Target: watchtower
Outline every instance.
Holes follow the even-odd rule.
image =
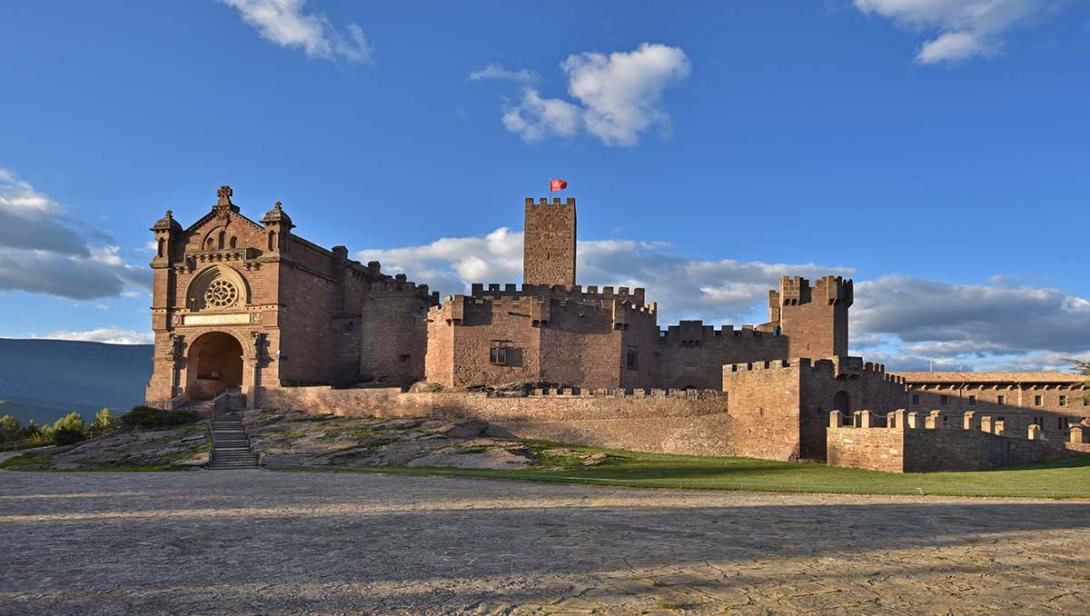
[[[779,291],[770,291],[770,317],[773,322],[778,321],[781,333],[788,338],[788,358],[822,358],[848,355],[848,311],[853,302],[853,281],[837,276],[826,276],[816,281],[813,287],[806,278],[785,276],[781,280]]]
[[[550,202],[546,197],[537,202],[532,198],[525,198],[524,247],[524,284],[571,287],[576,284],[576,199],[568,197],[564,203],[557,197]]]

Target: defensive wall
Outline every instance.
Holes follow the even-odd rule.
[[[904,407],[905,396],[903,379],[885,372],[884,366],[848,356],[813,360],[807,358],[740,363],[723,366],[723,388],[731,402],[732,414],[745,417],[769,439],[780,446],[794,448],[793,458],[821,460],[826,458],[826,413],[831,409],[839,409],[845,412],[866,408],[890,410]]]
[[[969,412],[959,417],[936,411],[928,413],[909,412],[901,409],[887,414],[866,410],[853,413],[848,424],[843,423],[847,417],[838,411],[830,412],[827,434],[827,463],[831,466],[850,467],[899,473],[945,471],[972,471],[1059,458],[1075,452],[1090,453],[1087,437],[1090,427],[1074,426],[1068,430],[1047,433],[1034,423],[1021,432],[1008,431],[1003,421]]]
[[[589,446],[659,453],[712,456],[743,456],[777,460],[791,460],[796,448],[792,443],[771,443],[763,421],[755,423],[747,416],[735,416],[728,407],[728,396],[719,391],[641,389],[580,391],[572,389],[535,390],[524,396],[497,395],[477,392],[404,392],[395,388],[375,388],[335,389],[327,387],[274,388],[263,393],[262,405],[266,408],[299,410],[309,413],[344,416],[474,418],[484,420],[502,432],[522,438],[547,440]]]

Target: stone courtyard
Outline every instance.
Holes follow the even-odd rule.
[[[678,613],[1034,613],[1090,613],[1090,502],[693,492],[584,487],[504,481],[344,473],[256,471],[155,473],[2,473],[0,480],[0,541],[5,548],[0,586],[0,614],[226,613],[587,614]]]

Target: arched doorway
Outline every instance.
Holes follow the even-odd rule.
[[[851,418],[850,411],[850,401],[849,394],[845,391],[841,390],[834,395],[832,409],[841,413],[842,422],[843,421]]]
[[[239,389],[242,383],[243,373],[242,346],[234,336],[221,332],[212,332],[201,336],[191,346],[187,362],[187,368],[189,374],[187,392],[189,398],[195,400],[207,400],[228,389]]]

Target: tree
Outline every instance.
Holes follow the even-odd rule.
[[[71,444],[86,440],[87,423],[79,413],[73,412],[57,420],[52,427],[52,435],[54,443],[58,445],[64,445]]]
[[[103,408],[97,413],[93,422],[90,427],[91,431],[98,433],[104,433],[109,432],[117,428],[119,423],[117,417],[107,408]]]
[[[1086,379],[1086,383],[1084,387],[1084,398],[1090,399],[1090,361],[1084,361],[1071,359],[1070,361],[1076,373],[1083,375]]]
[[[0,418],[0,441],[6,441],[19,439],[22,429],[18,420],[10,415],[5,415]]]

